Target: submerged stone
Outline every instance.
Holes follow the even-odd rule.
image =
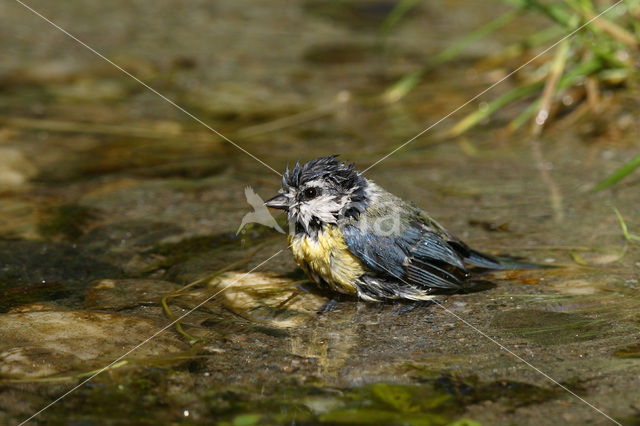
[[[158,242],[167,237],[182,232],[182,227],[171,223],[137,219],[135,220],[126,220],[110,223],[93,229],[82,237],[79,242],[86,246],[89,251],[99,253],[107,250],[112,251],[123,251],[146,247]]]
[[[70,371],[84,372],[103,367],[155,334],[160,328],[148,320],[114,314],[83,311],[37,311],[33,312],[0,314],[0,378],[15,379],[27,379],[38,378]],[[153,338],[130,354],[128,358],[137,360],[156,357],[184,351],[186,345],[170,332],[165,332]]]
[[[214,284],[214,288],[221,292],[219,297],[221,302],[226,308],[248,320],[281,328],[285,328],[298,326],[315,317],[326,302],[326,298],[312,292],[304,286],[297,284],[289,279],[280,277],[274,274],[258,272],[251,273],[229,272],[219,277]]]
[[[121,272],[119,268],[104,262],[99,261],[83,252],[78,246],[65,243],[55,243],[32,241],[0,241],[0,264],[4,265],[0,272],[0,283],[20,283],[25,284],[47,282],[51,283],[58,282],[83,282],[102,277],[118,277]]]
[[[0,312],[6,311],[14,307],[34,302],[51,301],[66,298],[75,298],[81,294],[87,282],[98,278],[107,277],[118,278],[122,273],[121,269],[91,256],[75,245],[64,243],[59,243],[32,241],[0,241],[0,296]]]

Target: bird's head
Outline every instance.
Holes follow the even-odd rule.
[[[313,159],[301,165],[299,161],[291,171],[288,166],[282,177],[282,187],[279,194],[266,202],[266,206],[287,211],[291,233],[304,233],[314,236],[326,224],[336,224],[344,218],[356,217],[366,209],[367,205],[366,192],[367,180],[355,170],[354,165],[336,160],[337,155]]]

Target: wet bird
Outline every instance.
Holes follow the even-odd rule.
[[[470,277],[469,268],[500,269],[506,267],[496,258],[472,249],[431,218],[426,212],[388,192],[358,172],[352,164],[340,161],[334,156],[315,158],[301,165],[299,161],[292,170],[287,169],[282,176],[282,187],[278,195],[268,200],[266,206],[287,211],[289,226],[288,242],[296,262],[312,280],[319,285],[341,293],[355,295],[364,300],[375,301],[390,299],[429,300],[437,290],[449,292],[459,290]]]

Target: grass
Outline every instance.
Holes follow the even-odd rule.
[[[624,178],[640,166],[640,153],[638,155],[618,169],[613,173],[597,185],[593,190],[595,192],[608,188],[614,185]]]
[[[627,241],[627,242],[636,244],[640,242],[640,236],[630,233],[627,225],[618,209],[614,207],[614,210],[618,219],[620,226],[624,236]]]
[[[515,44],[508,46],[491,58],[491,62],[506,69],[515,69],[514,64],[523,64],[570,33],[578,30],[574,35],[565,39],[533,63],[540,65],[526,67],[516,73],[517,83],[513,88],[463,117],[448,130],[448,137],[459,136],[485,121],[502,109],[517,102],[529,104],[505,126],[508,132],[516,132],[529,122],[531,135],[537,135],[555,118],[562,115],[580,114],[585,110],[577,105],[585,104],[594,115],[599,113],[599,93],[605,89],[630,87],[639,79],[635,63],[640,46],[640,0],[627,0],[595,19],[600,14],[615,3],[611,2],[602,3],[591,0],[566,0],[547,2],[536,0],[494,0],[508,6],[509,10],[488,23],[472,31],[460,40],[436,55],[419,69],[405,75],[387,89],[382,96],[385,102],[396,102],[405,97],[434,69],[458,58],[474,44],[525,14],[533,14],[547,19],[547,27]],[[420,3],[415,0],[400,1],[383,25],[381,35],[387,36],[409,11]],[[595,192],[612,186],[640,166],[640,154],[595,187]],[[575,101],[567,107],[560,100],[570,91]],[[577,29],[591,21],[585,28]]]

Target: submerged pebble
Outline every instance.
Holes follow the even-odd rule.
[[[328,299],[312,292],[288,279],[280,277],[274,274],[258,272],[252,273],[228,272],[219,277],[214,284],[215,288],[220,292],[220,301],[229,310],[249,320],[280,328],[295,327],[316,316],[318,311],[323,307]]]
[[[32,379],[70,371],[84,372],[103,367],[150,337],[160,329],[150,321],[143,319],[114,314],[83,311],[34,311],[22,313],[10,313],[0,315],[0,378],[11,379]],[[133,352],[129,357],[137,360],[185,351],[185,345],[168,331],[155,337]]]

